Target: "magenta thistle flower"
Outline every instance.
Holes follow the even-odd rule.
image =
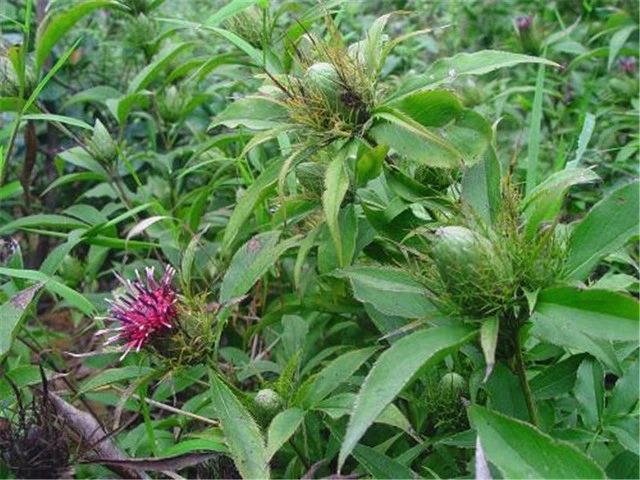
[[[133,348],[137,352],[158,334],[172,328],[178,314],[176,306],[177,298],[177,292],[171,283],[176,270],[171,267],[166,267],[161,279],[158,283],[154,277],[154,268],[145,268],[146,280],[142,279],[138,271],[136,271],[137,280],[131,281],[117,276],[126,289],[126,293],[111,300],[107,300],[110,304],[109,315],[104,319],[120,322],[119,326],[98,331],[95,335],[110,333],[116,333],[106,341],[105,345],[123,341],[121,348],[124,352],[121,361]]]
[[[619,60],[619,66],[621,70],[627,73],[634,73],[636,70],[636,62],[635,57],[624,57]]]
[[[516,20],[516,25],[519,31],[528,30],[531,26],[533,22],[533,15],[526,15],[528,16],[518,17]]]

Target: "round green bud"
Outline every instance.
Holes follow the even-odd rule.
[[[464,392],[467,386],[467,382],[462,376],[457,373],[453,372],[449,372],[442,377],[439,383],[440,388],[444,391],[456,392],[457,394]]]

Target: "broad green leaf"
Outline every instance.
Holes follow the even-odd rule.
[[[267,438],[267,459],[270,460],[281,447],[285,444],[298,428],[304,419],[304,412],[298,408],[290,408],[279,413],[271,422],[268,429]]]
[[[604,372],[602,367],[599,362],[590,357],[584,359],[577,371],[577,375],[574,390],[574,396],[578,402],[580,415],[582,419],[584,426],[591,430],[595,431],[600,424],[602,413],[604,406]]]
[[[595,205],[573,232],[569,242],[570,251],[567,261],[567,271],[569,276],[574,279],[585,279],[601,259],[625,245],[632,238],[638,235],[639,220],[638,213],[640,209],[639,200],[640,194],[639,189],[640,183],[636,182],[625,185],[609,195]]]
[[[474,165],[467,167],[464,171],[461,184],[463,201],[472,207],[475,213],[489,225],[493,223],[497,218],[501,204],[501,170],[499,161],[495,150],[493,146],[489,146],[483,156],[482,160]]]
[[[617,380],[606,407],[605,416],[608,419],[627,415],[639,403],[638,393],[640,390],[639,384],[640,374],[640,364],[635,360],[625,371],[623,376]]]
[[[554,62],[541,58],[515,53],[491,50],[485,50],[473,53],[462,53],[450,58],[441,59],[432,64],[423,75],[412,76],[387,98],[387,102],[398,100],[419,90],[436,87],[445,83],[450,83],[462,76],[477,75],[485,74],[501,68],[509,67],[524,63],[539,63],[556,66]]]
[[[222,247],[223,251],[227,251],[237,236],[241,227],[254,211],[257,204],[264,199],[270,188],[274,186],[277,181],[280,170],[283,164],[283,160],[273,163],[262,172],[259,176],[248,188],[237,204],[232,213],[225,230],[222,242]]]
[[[0,267],[0,275],[5,275],[11,278],[19,278],[43,283],[44,288],[51,292],[59,295],[67,301],[68,303],[77,308],[90,317],[95,314],[95,307],[81,294],[61,283],[55,280],[51,277],[39,271],[31,270],[6,268]]]
[[[450,168],[477,163],[490,144],[492,133],[490,125],[478,114],[469,110],[465,110],[456,117],[454,121],[442,126],[425,126],[402,111],[386,108],[381,110],[376,115],[376,121],[370,131],[371,136],[380,144],[388,145],[399,153],[418,163],[433,167]]]
[[[265,97],[250,96],[245,98],[237,100],[229,105],[225,110],[215,117],[209,128],[219,125],[223,125],[230,128],[236,128],[242,125],[253,130],[266,130],[281,126],[287,122],[288,116],[286,108],[278,102]]]
[[[225,435],[225,439],[237,468],[242,477],[248,479],[265,479],[269,478],[268,456],[262,435],[254,419],[216,372],[210,371],[209,377],[211,392],[211,402],[220,421],[221,426]]]
[[[83,382],[80,387],[79,393],[83,394],[120,381],[140,378],[153,372],[153,369],[148,367],[134,366],[125,366],[127,367],[113,368],[105,370]]]
[[[482,351],[485,358],[486,366],[485,375],[483,381],[486,382],[490,376],[495,364],[495,354],[498,341],[499,325],[499,318],[495,316],[483,321],[480,331],[480,339]]]
[[[317,374],[312,380],[308,388],[303,391],[305,395],[301,403],[306,408],[311,408],[323,400],[328,396],[337,388],[355,374],[366,360],[374,353],[378,350],[378,347],[371,347],[363,349],[349,352],[339,357],[334,360]]]
[[[169,64],[172,60],[185,50],[196,45],[192,42],[185,42],[167,46],[157,54],[152,63],[149,64],[142,70],[129,82],[129,86],[127,92],[130,94],[136,93],[143,89],[157,78],[160,74]]]
[[[275,262],[285,251],[295,246],[299,241],[299,237],[293,237],[278,243],[280,232],[274,231],[256,235],[238,250],[232,259],[229,268],[224,276],[220,290],[220,302],[224,303],[246,294],[254,284]]]
[[[359,146],[356,164],[356,182],[358,186],[363,186],[367,184],[367,182],[376,178],[382,173],[382,168],[389,149],[387,145],[379,145],[372,148],[362,142]]]
[[[578,367],[584,359],[584,355],[574,355],[567,359],[550,366],[530,380],[530,386],[533,394],[537,400],[541,400],[550,399],[570,392],[573,388],[575,384]]]
[[[634,298],[620,293],[603,290],[579,290],[572,287],[556,287],[540,291],[532,319],[534,334],[542,333],[540,327],[544,327],[546,332],[552,331],[565,332],[580,332],[595,338],[613,341],[638,341],[639,313],[639,304]]]
[[[353,289],[354,296],[357,300],[370,305],[383,314],[407,318],[423,318],[435,312],[435,307],[429,302],[425,288],[420,284],[407,272],[397,269],[363,266],[358,266],[331,273],[334,277],[349,278]]]
[[[477,331],[465,326],[446,326],[435,328],[428,328],[413,333],[396,342],[380,356],[366,378],[358,395],[341,448],[338,463],[339,470],[365,432],[385,408],[403,389],[420,370],[441,361],[445,356],[471,340],[477,335]]]
[[[135,106],[145,106],[151,93],[146,90],[138,92],[130,93],[120,97],[107,99],[105,103],[112,114],[118,121],[121,126],[125,124],[131,110]]]
[[[40,70],[49,54],[63,36],[83,17],[98,8],[117,7],[121,6],[118,2],[111,0],[86,0],[65,11],[53,10],[51,14],[46,17],[39,27],[36,36],[35,51],[36,70]]]
[[[345,159],[342,155],[337,155],[327,167],[325,179],[325,189],[322,196],[322,201],[328,227],[335,246],[338,258],[338,262],[341,267],[346,266],[342,247],[342,242],[338,216],[340,210],[340,206],[349,186],[349,180],[344,163]]]
[[[38,283],[21,291],[13,296],[5,303],[0,306],[0,360],[7,354],[20,327],[27,309],[36,295],[44,285],[42,283]]]
[[[593,170],[580,168],[567,168],[550,176],[543,182],[536,186],[524,199],[521,206],[522,211],[526,220],[525,232],[531,237],[536,234],[541,223],[547,221],[553,220],[559,213],[565,196],[567,191],[571,186],[579,184],[598,181],[599,177]]]
[[[583,453],[571,444],[556,440],[528,424],[491,411],[474,404],[469,410],[470,419],[479,436],[486,458],[499,469],[505,478],[532,479],[582,479],[605,478],[604,473],[599,466]]]

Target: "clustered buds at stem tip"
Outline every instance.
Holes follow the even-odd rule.
[[[132,281],[124,279],[116,274],[116,276],[126,289],[124,295],[114,296],[114,301],[108,300],[111,306],[105,319],[120,322],[119,326],[98,331],[96,335],[116,333],[105,341],[106,346],[123,340],[124,344],[120,347],[124,352],[120,361],[135,347],[136,353],[158,334],[172,328],[178,313],[176,306],[177,298],[177,293],[171,282],[175,274],[175,269],[169,266],[165,270],[159,282],[155,280],[154,269],[149,267],[145,268],[145,279],[141,278],[140,273],[136,271],[136,280]]]

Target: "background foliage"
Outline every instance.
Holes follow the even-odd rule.
[[[638,150],[638,11],[633,1],[466,1],[402,0],[350,1],[6,0],[0,7],[0,473],[5,478],[181,476],[191,478],[322,478],[336,473],[378,478],[638,478]],[[113,324],[108,298],[124,292],[118,278],[134,280],[148,266],[160,271],[174,267],[178,310],[173,327],[125,355],[98,331]]]

